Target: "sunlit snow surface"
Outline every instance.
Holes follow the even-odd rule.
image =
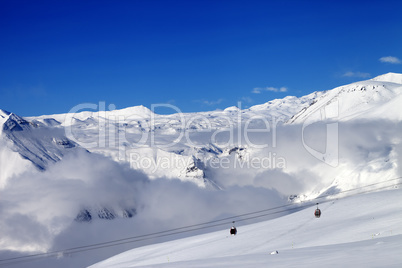
[[[322,215],[319,219],[313,218],[314,207],[272,220],[244,226],[238,226],[238,234],[234,236],[229,236],[229,227],[225,230],[174,241],[152,245],[131,250],[94,265],[90,268],[113,267],[238,267],[354,267],[402,267],[402,189],[393,190],[355,196],[328,202],[321,205]],[[276,255],[269,254],[274,251],[279,251]]]

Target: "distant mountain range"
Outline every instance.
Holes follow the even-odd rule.
[[[101,105],[86,107],[78,107],[74,113],[22,118],[15,114],[0,109],[0,187],[5,187],[8,180],[28,170],[34,169],[44,171],[52,164],[62,160],[66,155],[76,151],[84,151],[90,154],[100,154],[122,163],[126,163],[153,178],[179,179],[192,182],[203,188],[212,189],[221,189],[225,187],[215,176],[211,165],[218,163],[222,166],[222,158],[231,161],[242,161],[268,153],[248,140],[244,135],[247,131],[251,133],[265,132],[269,134],[268,142],[275,150],[276,135],[274,131],[276,127],[291,128],[312,125],[316,122],[342,122],[384,120],[395,122],[402,122],[402,74],[388,73],[369,80],[354,83],[323,92],[315,92],[302,97],[289,96],[282,99],[277,99],[245,109],[230,107],[222,111],[191,113],[176,113],[168,115],[157,114],[143,106],[139,106],[118,110],[102,111]],[[343,169],[342,158],[339,163],[339,174],[348,174],[353,177],[356,173],[363,174],[370,163],[383,161],[386,176],[393,176],[396,172],[397,160],[388,154],[372,158],[369,163],[356,164],[363,166],[354,171]],[[342,183],[335,177],[332,184],[320,189],[315,189],[311,197],[339,188]],[[91,218],[90,209],[84,209],[77,217],[84,220]],[[105,219],[105,208],[101,207],[94,213]],[[129,213],[123,214],[130,218],[134,214],[134,207]],[[296,169],[291,167],[289,174],[294,173]],[[295,195],[302,199],[309,196]],[[94,111],[82,111],[91,107]],[[273,165],[272,170],[282,168]],[[385,174],[380,172],[378,176]]]

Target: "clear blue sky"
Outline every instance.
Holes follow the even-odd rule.
[[[95,103],[102,101],[120,108],[138,105],[150,106],[154,103],[171,103],[188,112],[223,109],[243,100],[243,108],[289,95],[301,96],[319,90],[325,90],[356,81],[368,79],[387,72],[402,72],[402,1],[220,1],[216,0],[156,1],[149,0],[137,1],[66,1],[39,1],[0,0],[0,108],[25,116],[68,112],[75,105],[86,102]]]

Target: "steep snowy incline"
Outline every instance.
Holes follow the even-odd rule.
[[[293,116],[289,122],[295,124],[325,120],[326,119],[340,121],[346,121],[354,119],[368,119],[372,120],[379,119],[385,119],[397,121],[402,120],[402,114],[394,112],[402,105],[402,74],[389,73],[366,81],[357,82],[330,90],[318,97],[310,106],[305,108],[297,114]]]
[[[12,144],[13,143],[3,136],[3,130],[6,125],[6,123],[9,119],[10,113],[1,109],[0,110],[0,190],[6,185],[7,180],[11,177],[19,174],[31,167],[33,165],[29,161],[22,158],[20,154],[16,152],[9,149]]]
[[[393,73],[392,72],[385,74],[383,74],[369,80],[375,81],[392,82],[390,83],[402,84],[402,74],[397,73]]]
[[[8,179],[13,176],[21,173],[35,166],[38,170],[44,170],[49,164],[59,161],[62,157],[73,149],[78,149],[77,145],[66,137],[62,129],[57,129],[44,126],[28,121],[17,115],[1,110],[0,113],[0,187],[4,187]]]
[[[314,206],[286,216],[265,222],[244,226],[237,226],[238,232],[237,236],[230,236],[228,228],[221,231],[174,241],[142,247],[121,254],[89,267],[93,268],[110,267],[265,267],[272,264],[276,267],[322,267],[338,267],[344,265],[349,268],[351,263],[366,267],[399,267],[402,263],[402,256],[400,252],[402,243],[402,190],[396,189],[331,201],[320,205],[322,216],[318,219],[314,218]],[[270,255],[277,250],[278,254]]]
[[[261,113],[272,118],[278,119],[287,120],[299,112],[304,108],[309,106],[319,97],[325,93],[323,92],[314,92],[310,94],[302,97],[288,96],[282,99],[276,99],[260,105],[256,105],[251,107],[247,110],[257,113]]]

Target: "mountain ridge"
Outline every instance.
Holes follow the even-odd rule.
[[[311,99],[315,99],[328,92],[332,90],[354,84],[359,83],[370,81],[393,83],[398,84],[402,84],[402,74],[390,72],[385,74],[376,76],[376,77],[366,80],[356,82],[346,85],[338,87],[328,90],[320,91],[316,91],[300,97],[293,96],[289,95],[281,99],[274,99],[261,104],[254,105],[244,110],[246,111],[248,110],[252,111],[265,110],[273,104],[278,105],[277,102],[291,102],[291,100],[298,100],[302,104],[309,101]],[[78,118],[84,118],[93,117],[97,115],[97,113],[105,113],[110,114],[114,116],[119,115],[135,115],[139,116],[144,117],[152,115],[158,115],[148,108],[142,105],[132,106],[124,108],[108,110],[104,107],[104,111],[97,112],[93,111],[81,111],[74,114],[78,115]],[[36,118],[53,117],[60,117],[65,116],[69,113],[64,113],[60,114],[56,114],[26,117],[34,119]],[[198,112],[182,113],[185,114],[206,114],[215,112],[213,111],[209,111],[207,112]],[[236,110],[237,106],[232,106],[224,109],[223,111],[231,111]],[[169,114],[168,117],[175,114]]]

